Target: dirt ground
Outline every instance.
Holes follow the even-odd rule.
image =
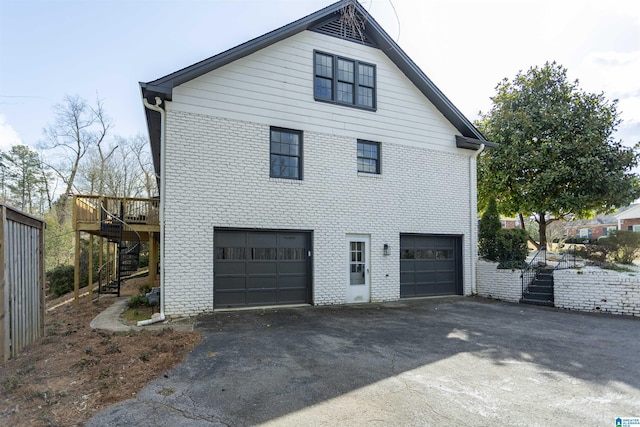
[[[47,312],[45,316],[45,330],[43,338],[28,347],[17,357],[0,366],[0,425],[13,426],[68,426],[79,425],[107,406],[132,397],[150,381],[181,362],[201,339],[197,332],[185,332],[169,329],[119,333],[92,330],[89,325],[90,321],[113,302],[113,298],[104,295],[97,303],[90,304],[86,296],[80,299],[80,305],[76,308],[73,303],[68,303]],[[122,290],[121,295],[133,295],[138,293],[138,286],[147,278],[133,279]],[[46,307],[52,307],[71,298],[74,294],[69,294],[54,301],[49,301]]]

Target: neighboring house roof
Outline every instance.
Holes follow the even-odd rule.
[[[335,21],[341,17],[341,9],[350,3],[343,0],[335,3],[307,16],[282,27],[209,58],[150,82],[140,84],[143,96],[153,103],[156,96],[164,100],[172,100],[173,88],[301,32],[307,30],[312,30],[340,37],[335,28]],[[488,141],[419,68],[358,2],[353,2],[356,12],[364,19],[365,25],[362,44],[376,47],[386,54],[389,58],[462,135],[456,137],[456,147],[477,150],[484,144],[492,148],[498,145]],[[156,172],[159,174],[160,114],[145,108]]]
[[[619,210],[617,214],[613,217],[617,220],[631,219],[640,218],[640,204],[635,204],[623,209]]]

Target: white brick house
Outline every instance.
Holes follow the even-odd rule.
[[[359,4],[354,7],[366,23],[363,37],[339,25],[342,1],[297,21],[208,59],[154,81],[141,84],[154,159],[161,190],[161,274],[164,314],[190,315],[221,308],[283,304],[329,304],[393,300],[404,297],[471,293],[475,277],[476,241],[476,157],[486,145],[491,145],[431,82]]]

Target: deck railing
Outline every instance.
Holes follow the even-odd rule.
[[[75,221],[78,223],[99,223],[101,220],[101,210],[103,206],[106,211],[115,215],[119,215],[121,211],[121,203],[123,216],[122,220],[130,224],[159,225],[159,199],[131,198],[125,198],[98,196],[91,196],[79,195],[74,197],[75,202],[74,205]]]

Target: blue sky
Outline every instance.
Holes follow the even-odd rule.
[[[70,93],[93,101],[97,95],[104,100],[106,110],[115,122],[113,133],[127,137],[146,132],[138,82],[152,80],[206,58],[293,21],[330,4],[333,0],[82,0],[0,0],[0,148],[6,149],[12,144],[22,143],[35,146],[42,137],[42,130],[53,118],[52,107]],[[434,82],[469,119],[476,120],[479,110],[487,111],[498,82],[532,66],[555,60],[568,68],[570,78],[579,80],[584,89],[593,92],[604,91],[609,99],[618,99],[623,123],[616,136],[629,145],[640,141],[640,0],[579,1],[557,0],[392,0],[397,16],[389,0],[361,0],[362,4]]]

